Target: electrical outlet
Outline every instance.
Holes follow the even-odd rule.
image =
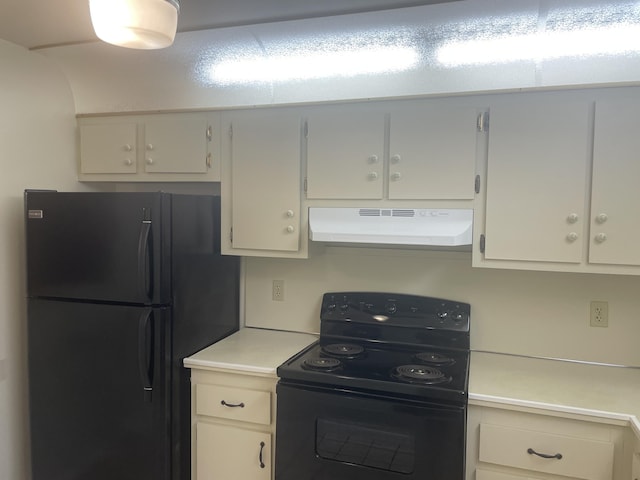
[[[272,285],[272,300],[277,301],[284,301],[284,280],[273,280]]]
[[[592,301],[590,305],[590,325],[593,327],[608,327],[608,302],[604,301]]]

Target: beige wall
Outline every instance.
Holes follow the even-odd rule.
[[[245,259],[246,279],[246,321],[253,326],[312,332],[318,332],[321,295],[328,291],[363,290],[418,294],[468,302],[472,309],[472,345],[474,349],[640,366],[640,350],[637,345],[640,334],[640,277],[516,271],[472,268],[470,253],[442,253],[389,249],[328,247],[307,260],[288,260],[249,258]],[[591,300],[609,301],[609,328],[589,327],[589,304]],[[277,303],[271,299],[272,279],[284,280],[285,301]]]
[[[22,480],[27,478],[27,423],[25,325],[23,190],[27,188],[77,189],[75,161],[75,111],[72,93],[65,77],[49,60],[0,39],[0,171],[0,273],[0,480]]]

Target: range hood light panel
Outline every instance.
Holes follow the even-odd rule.
[[[435,246],[440,247],[455,247],[471,245],[472,239],[473,209],[389,209],[329,208],[310,207],[309,212],[310,237],[312,241],[347,243]]]

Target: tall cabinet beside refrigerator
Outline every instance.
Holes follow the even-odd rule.
[[[25,194],[27,255],[29,404],[30,416],[32,480],[186,480],[190,479],[190,399],[189,370],[182,368],[182,359],[238,330],[239,280],[239,259],[220,255],[220,197],[145,193],[78,193],[28,190]]]

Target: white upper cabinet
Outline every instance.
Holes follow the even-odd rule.
[[[83,181],[220,181],[220,165],[219,118],[217,114],[176,113],[172,114],[83,117],[79,119],[79,146],[80,156],[79,179]]]
[[[266,109],[262,110],[232,112],[226,113],[223,122],[223,168],[221,189],[223,206],[222,217],[223,253],[242,255],[281,256],[306,256],[306,216],[301,210],[301,118],[297,110],[283,109]]]
[[[508,103],[501,103],[491,107],[487,175],[486,208],[486,246],[485,259],[539,261],[577,263],[581,262],[585,245],[585,200],[587,192],[587,168],[590,156],[589,143],[590,134],[589,101],[561,102],[557,96],[525,95],[511,97]]]
[[[204,174],[208,171],[207,158],[207,132],[208,124],[204,117],[194,117],[189,116],[181,118],[170,118],[165,117],[148,119],[145,123],[144,167],[146,172],[179,173],[193,173]]]
[[[558,271],[640,275],[640,250],[636,244],[640,233],[640,154],[640,137],[637,133],[637,117],[640,105],[635,89],[566,94],[561,92],[536,93],[506,96],[491,107],[488,153],[485,211],[476,212],[478,230],[475,237],[478,244],[473,256],[473,266]]]
[[[475,194],[477,118],[478,114],[475,108],[447,107],[440,103],[436,106],[432,103],[417,101],[404,104],[393,109],[390,118],[389,183],[388,199],[473,199]]]
[[[307,199],[383,199],[385,116],[383,112],[363,106],[354,105],[329,107],[320,107],[313,109],[308,117],[306,130],[307,140]]]
[[[640,235],[640,140],[638,115],[640,111],[640,100],[636,97],[614,101],[596,101],[591,208],[591,222],[589,256],[589,262],[597,264],[640,265],[640,250],[638,242]]]
[[[307,120],[307,199],[420,200],[472,200],[475,195],[474,185],[476,170],[478,112],[476,108],[450,107],[441,102],[425,100],[396,102],[377,102],[366,104],[337,105],[310,109]]]
[[[124,121],[120,123],[115,123],[80,125],[80,174],[135,174],[137,169],[137,123]]]

